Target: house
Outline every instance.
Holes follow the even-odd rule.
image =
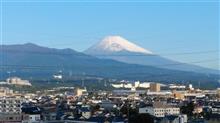
[[[203,112],[203,107],[201,106],[196,106],[194,109],[193,113],[198,114]]]
[[[169,116],[165,116],[160,122],[161,123],[187,123],[187,115],[178,115],[180,116],[174,115],[167,115]]]
[[[212,114],[220,114],[220,105],[215,105],[217,106],[214,106],[211,108]]]
[[[28,118],[27,119],[22,121],[22,123],[40,123],[41,121],[41,112],[40,108],[39,108],[35,106],[32,106],[28,107],[22,107],[21,110],[22,108],[22,113],[28,116]]]
[[[115,104],[108,100],[103,100],[99,103],[97,103],[101,106],[100,107],[110,111],[111,110],[112,110]]]
[[[79,110],[80,115],[81,113],[82,118],[89,119],[91,116],[91,112],[89,107],[87,106],[82,106]]]

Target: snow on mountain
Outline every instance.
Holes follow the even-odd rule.
[[[102,41],[86,50],[84,53],[104,59],[110,59],[126,63],[133,64],[144,65],[157,67],[175,70],[188,71],[194,72],[209,73],[218,73],[218,71],[194,65],[183,63],[185,64],[180,63],[180,62],[168,59],[158,55],[154,54],[150,51],[143,48],[134,44],[123,38],[119,36],[107,36],[109,37],[105,37]]]
[[[105,53],[112,53],[124,51],[134,52],[139,53],[148,54],[152,54],[152,52],[141,47],[134,44],[123,38],[119,36],[108,36],[106,37],[102,40],[102,41],[86,50],[85,52],[91,54],[96,54],[100,53],[98,54]]]

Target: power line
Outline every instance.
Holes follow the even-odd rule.
[[[157,54],[142,54],[138,53],[132,54],[125,54],[127,53],[123,54],[95,54],[91,56],[98,56],[103,57],[114,56],[118,57],[123,56],[144,56],[148,57],[161,56],[175,56],[184,55],[188,55],[197,54],[195,55],[201,54],[218,53],[220,53],[219,50],[208,50],[204,51],[197,51],[185,52],[173,53]],[[73,56],[85,56],[88,54],[80,53],[82,52],[70,51],[66,51],[69,49],[63,49],[63,53],[58,52],[60,51],[37,51],[21,50],[17,50],[12,49],[8,50],[2,50],[2,53],[15,53],[17,54],[22,53],[31,54],[48,55],[59,55],[66,56],[64,55]],[[64,53],[65,52],[72,52],[70,53]]]
[[[204,0],[195,1],[197,0],[191,1],[193,0],[189,1],[190,0],[186,1],[181,0],[179,1],[168,0],[164,1],[163,0],[157,1],[152,1],[136,0],[138,1],[132,0],[117,0],[119,1],[111,0],[87,0],[83,1],[77,0],[72,1],[70,0],[62,0],[64,1],[58,0],[59,1],[55,0],[44,0],[46,1],[40,0],[29,1],[31,0],[28,1],[22,0],[15,1],[17,0],[9,0],[7,1],[5,0],[1,2],[6,3],[217,3],[219,2],[215,0],[211,1],[210,0],[202,1]]]
[[[106,54],[108,55],[101,54],[93,55],[96,56],[167,56],[170,55],[168,56],[173,55],[175,56],[180,55],[185,55],[198,54],[202,54],[215,53],[219,53],[219,51],[217,50],[210,50],[208,51],[203,51],[189,52],[175,53],[160,54]]]
[[[79,66],[69,65],[50,65],[52,66],[48,65],[15,65],[5,64],[1,64],[0,67],[0,69],[16,68],[25,69],[33,69],[48,70],[54,70],[64,68],[72,68],[77,67]],[[206,60],[195,61],[184,63],[178,63],[170,64],[154,65],[148,65],[149,68],[149,66],[151,67],[155,67],[170,66],[176,66],[185,64],[200,63],[205,63],[210,62],[219,61],[219,59],[208,59]],[[121,66],[118,65],[110,65],[106,66],[102,66],[106,68],[109,67],[114,68],[112,67],[117,67],[117,68]],[[98,68],[94,66],[80,66],[82,69],[82,67],[87,68]],[[137,65],[140,66],[146,66],[147,68],[147,65]]]
[[[187,64],[200,63],[204,63],[216,61],[219,61],[219,59],[209,59],[207,60],[195,61],[184,63],[179,63],[169,64],[159,65],[156,67],[165,66],[174,66],[178,65]]]

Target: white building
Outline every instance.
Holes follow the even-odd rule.
[[[180,109],[177,107],[172,106],[170,105],[164,104],[160,102],[153,102],[155,103],[151,106],[148,106],[143,108],[139,108],[139,113],[147,113],[156,117],[165,117],[167,115],[179,115],[180,113]]]
[[[115,88],[126,88],[130,89],[134,87],[136,88],[140,87],[141,88],[149,88],[150,87],[150,83],[146,82],[142,83],[139,82],[141,81],[137,81],[133,83],[135,84],[133,86],[132,83],[124,83],[110,84]]]
[[[125,85],[124,83],[124,88],[130,88],[131,89],[133,87],[131,83],[126,83]]]
[[[41,121],[40,114],[28,114],[28,118],[27,119],[22,121],[22,123],[41,123]]]
[[[140,83],[140,81],[135,81],[134,86],[135,88],[139,87]]]
[[[145,83],[140,83],[139,86],[141,88],[149,88],[150,87],[150,83],[144,82]]]
[[[182,85],[178,85],[170,84],[169,87],[171,89],[186,89],[186,86]]]
[[[124,86],[124,84],[120,83],[118,84],[110,84],[115,88],[123,88]]]
[[[194,90],[193,85],[191,84],[189,84],[189,88],[190,90]]]
[[[9,78],[5,81],[9,84],[20,85],[31,86],[31,83],[27,80],[22,80],[21,78],[15,77],[11,77]]]
[[[62,79],[63,78],[62,75],[53,75],[53,78],[56,79]]]
[[[172,95],[172,92],[170,91],[164,91],[156,92],[152,92],[148,91],[147,94],[147,95],[152,96],[168,96]]]
[[[133,87],[131,83],[118,83],[116,84],[110,84],[115,88],[126,88],[131,89]]]
[[[196,99],[196,97],[199,98],[205,97],[205,94],[201,93],[186,93],[184,94],[185,98],[195,97]]]

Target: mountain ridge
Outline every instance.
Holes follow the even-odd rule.
[[[0,60],[1,64],[0,72],[6,77],[8,76],[7,71],[18,71],[13,75],[24,77],[31,78],[29,77],[36,78],[49,78],[58,71],[62,70],[64,75],[65,76],[69,76],[69,71],[74,75],[78,75],[84,73],[88,75],[105,77],[106,78],[111,78],[133,80],[138,80],[161,81],[202,81],[207,82],[207,81],[216,83],[219,78],[219,76],[212,74],[203,74],[192,72],[188,72],[172,70],[165,69],[148,66],[139,65],[133,64],[129,64],[113,60],[101,59],[88,55],[69,49],[68,53],[62,49],[59,49],[43,47],[44,50],[36,51],[40,47],[32,45],[2,45],[2,49],[0,53],[2,60]]]
[[[106,37],[94,46],[91,47],[84,51],[85,54],[91,55],[99,58],[106,59],[111,59],[122,62],[131,64],[135,64],[144,65],[162,68],[170,69],[175,70],[188,71],[193,72],[208,73],[212,73],[219,74],[220,71],[195,65],[184,63],[183,63],[165,58],[163,56],[157,55],[150,51],[151,50],[147,50],[144,53],[145,49],[141,48],[143,49],[139,51],[137,50],[130,50],[130,51],[125,48],[121,50],[108,50],[112,48],[106,49],[105,47],[112,47],[111,45],[107,46],[105,46],[109,44],[107,42],[104,46],[103,48],[102,46],[102,42],[106,42],[107,41],[116,43],[116,44],[122,40],[128,42],[130,42],[128,40],[121,38],[123,37],[113,36],[114,37],[109,36],[112,38]],[[122,47],[124,47],[122,43],[118,44]],[[108,40],[105,39],[107,38]]]

